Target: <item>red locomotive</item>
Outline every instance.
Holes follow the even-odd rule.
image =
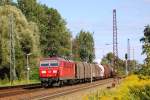
[[[54,85],[58,85],[60,86],[64,84],[65,83],[70,84],[82,82],[87,82],[92,80],[96,80],[99,79],[112,77],[112,71],[113,71],[111,67],[105,65],[91,64],[84,62],[75,62],[58,57],[53,57],[49,58],[45,58],[40,61],[40,65],[39,72],[40,77],[42,86],[46,87]]]
[[[62,85],[63,83],[63,82],[71,80],[75,78],[75,63],[71,61],[63,59],[64,58],[55,57],[51,57],[53,58],[46,58],[41,60],[40,63],[39,73],[40,73],[41,82],[43,86],[51,86],[53,84],[57,84]]]

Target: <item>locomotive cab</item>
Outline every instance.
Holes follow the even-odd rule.
[[[40,61],[40,65],[39,72],[40,76],[39,74],[41,81],[42,85],[45,86],[49,86],[53,84],[51,83],[57,82],[59,79],[58,80],[59,76],[59,67],[60,63],[59,60],[55,59],[44,59]]]

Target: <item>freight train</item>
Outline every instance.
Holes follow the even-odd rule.
[[[54,86],[52,85],[62,86],[64,84],[72,84],[84,82],[88,82],[92,80],[93,81],[101,79],[108,78],[113,76],[113,68],[107,65],[94,64],[83,62],[76,62],[64,59],[65,58],[57,57],[51,57],[49,58],[45,58],[40,60],[39,74],[42,86],[45,87]]]

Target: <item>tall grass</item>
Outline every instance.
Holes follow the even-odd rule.
[[[143,75],[141,79],[140,77],[136,75],[132,75],[128,77],[123,80],[120,85],[114,88],[107,90],[109,89],[101,90],[99,92],[88,95],[88,100],[150,100],[150,82],[149,77],[144,76]]]

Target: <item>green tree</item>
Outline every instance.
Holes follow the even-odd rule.
[[[12,3],[12,0],[0,0],[0,5],[7,5]]]
[[[0,6],[7,5],[11,5],[16,6],[18,5],[14,2],[12,1],[14,0],[0,0]]]
[[[93,36],[92,33],[81,30],[74,40],[73,43],[73,54],[75,55],[79,55],[77,57],[81,59],[83,61],[89,62],[93,62],[93,61],[95,57],[94,42]]]
[[[17,0],[18,2],[18,6],[26,16],[27,19],[31,21],[35,21],[36,20],[35,15],[35,14],[37,11],[36,12],[37,5],[36,0]]]
[[[57,10],[52,8],[49,8],[45,5],[38,4],[36,0],[18,0],[18,6],[26,16],[28,20],[32,21],[37,22],[41,33],[40,38],[40,42],[42,50],[42,54],[45,56],[50,56],[55,55],[66,56],[70,55],[71,47],[71,32],[67,29],[66,24],[66,23]]]
[[[49,13],[48,17],[49,21],[48,19],[48,33],[46,35],[40,36],[46,39],[41,39],[42,43],[42,46],[43,44],[46,49],[46,47],[50,48],[50,51],[45,50],[44,54],[47,55],[50,53],[53,53],[54,50],[56,53],[56,55],[66,56],[70,53],[71,49],[71,35],[70,31],[66,28],[66,23],[61,17],[61,16],[56,9],[51,8],[49,9],[48,10],[48,15]],[[45,41],[42,41],[43,40]]]
[[[144,38],[143,36],[140,40],[143,44],[142,49],[143,47],[143,52],[141,53],[146,54],[147,58],[146,56],[145,62],[147,63],[147,66],[150,66],[150,27],[148,24],[146,27],[145,25],[144,34]]]
[[[116,70],[119,72],[117,73],[124,74],[125,72],[125,61],[123,59],[119,58],[118,58],[116,62],[116,65],[119,67],[116,67]],[[113,66],[113,60],[114,56],[112,52],[108,53],[107,52],[106,56],[103,57],[101,61],[101,64],[108,64],[112,66]],[[135,71],[136,63],[138,66],[138,64],[135,60],[131,60],[129,61],[128,62],[128,69],[131,74],[133,71]]]
[[[101,64],[113,64],[113,57],[114,57],[113,53],[109,52],[111,53],[109,53],[105,56],[102,58]]]
[[[32,68],[37,66],[37,59],[40,55],[40,51],[39,44],[40,46],[39,39],[40,34],[37,25],[33,22],[28,22],[25,17],[20,10],[15,7],[16,6],[5,5],[4,6],[0,6],[0,26],[0,37],[1,35],[0,44],[0,70],[7,69],[9,70],[9,58],[10,56],[9,51],[10,49],[8,43],[9,45],[9,20],[10,18],[8,17],[10,14],[14,16],[14,24],[13,22],[14,30],[13,28],[14,32],[15,44],[16,68],[17,75],[19,79],[24,77],[25,68],[26,64],[26,54],[29,53],[33,53],[30,60],[31,66],[30,66],[32,70]],[[1,72],[5,75],[6,74],[8,74],[9,77],[9,73],[5,72]],[[31,61],[32,59],[32,63]]]
[[[125,61],[121,60],[123,59],[118,58],[116,61],[116,66],[119,66],[114,68],[116,69],[114,70],[117,70],[118,74],[124,74],[125,72]],[[108,53],[107,52],[106,56],[103,57],[101,61],[101,64],[108,64],[114,67],[113,64],[113,60],[114,56],[112,52]]]
[[[72,40],[72,49],[73,47],[72,51],[73,55],[72,55],[74,60],[76,61],[80,61],[81,59],[80,60],[79,49],[79,43],[78,36],[76,36],[76,38]]]

